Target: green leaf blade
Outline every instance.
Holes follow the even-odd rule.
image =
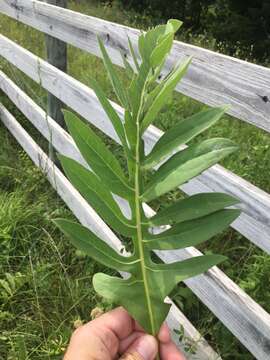
[[[116,111],[113,107],[103,91],[96,81],[92,78],[90,84],[96,95],[106,113],[110,120],[123,146],[127,149],[127,144],[124,127],[122,122],[119,116]]]
[[[125,121],[124,125],[128,140],[131,151],[134,151],[137,139],[136,125],[129,111],[126,110],[125,113]]]
[[[176,33],[183,24],[183,22],[177,19],[169,19],[166,26],[166,32],[172,32]]]
[[[148,155],[143,163],[143,168],[146,169],[152,168],[163,160],[179,146],[185,144],[217,122],[225,112],[228,107],[223,107],[219,108],[214,108],[202,111],[192,116],[185,119],[181,122],[174,126],[163,135],[157,142],[153,148],[150,154]]]
[[[218,211],[206,216],[192,220],[183,222],[175,225],[171,228],[157,235],[150,235],[146,236],[144,242],[149,249],[162,250],[169,250],[180,249],[201,244],[226,229],[240,214],[240,210],[232,209],[227,209]]]
[[[157,264],[152,268],[153,273],[153,277],[159,277],[164,280],[159,282],[160,290],[163,296],[164,297],[172,291],[176,284],[180,282],[203,273],[207,271],[211,268],[226,260],[227,258],[221,255],[204,255],[202,256],[198,256],[178,262],[167,264]]]
[[[135,225],[130,222],[127,218],[125,218],[118,205],[111,194],[100,180],[92,171],[88,170],[74,160],[64,156],[59,155],[60,162],[71,182],[80,193],[102,218],[117,232],[125,236],[133,236],[135,233]]]
[[[127,108],[129,107],[129,103],[128,99],[127,94],[117,74],[114,68],[114,66],[111,60],[101,39],[98,36],[98,41],[101,52],[102,53],[103,61],[108,73],[115,93],[119,100],[122,105],[123,106]]]
[[[135,74],[133,69],[131,65],[127,59],[126,56],[126,54],[123,54],[121,51],[121,55],[122,59],[127,75],[130,79],[133,79]]]
[[[219,161],[226,156],[236,150],[237,148],[233,142],[229,140],[220,138],[214,138],[192,146],[176,154],[160,167],[154,175],[146,187],[145,191],[141,197],[143,201],[150,201],[179,186],[196,176]]]
[[[191,61],[191,58],[186,59],[181,65],[176,68],[169,77],[165,81],[161,90],[154,100],[148,111],[144,117],[142,121],[141,130],[142,134],[152,122],[155,118],[158,113],[171,95],[174,89],[180,80],[185,74]]]
[[[136,272],[138,260],[134,256],[126,257],[120,255],[102,240],[99,238],[87,228],[75,222],[70,221],[65,219],[55,219],[54,222],[70,239],[71,243],[77,248],[85,253],[95,260],[112,269],[130,272]]]
[[[131,41],[129,37],[128,36],[128,41],[130,53],[134,63],[135,67],[138,73],[139,69],[139,65],[136,54],[135,55],[135,51]]]
[[[146,84],[150,70],[150,66],[148,62],[143,62],[140,67],[140,70],[137,76],[135,76],[131,83],[129,90],[129,95],[132,111],[132,115],[134,123],[135,122],[139,111],[142,105],[142,98],[143,100],[142,94],[144,93]]]
[[[102,296],[111,301],[122,306],[134,317],[147,333],[151,333],[152,330],[150,321],[144,292],[142,282],[132,276],[128,279],[124,280],[120,278],[110,276],[102,273],[94,274],[93,282],[94,290]],[[162,295],[157,292],[157,285],[156,281],[152,283],[151,292],[153,309],[155,316],[155,327],[158,329],[166,317],[171,306],[160,301]],[[157,280],[153,278],[152,280]]]
[[[150,57],[156,46],[158,42],[158,39],[165,33],[166,29],[166,25],[159,25],[151,29],[144,34],[141,34],[139,38],[139,42],[138,42],[140,54],[143,61],[143,62],[148,63],[150,62]]]
[[[226,207],[230,207],[239,203],[239,200],[235,198],[230,195],[222,193],[200,193],[191,196],[185,199],[179,201],[158,212],[156,215],[149,219],[150,225],[153,226],[171,225],[185,221],[196,219],[210,214],[220,210]]]
[[[107,184],[114,193],[125,198],[131,196],[133,192],[127,180],[119,163],[113,155],[107,148],[100,138],[94,132],[91,128],[82,122],[79,118],[69,111],[64,111],[65,119],[68,129],[72,136],[82,155],[91,168],[101,180],[107,183]]]
[[[150,63],[153,68],[157,67],[158,65],[164,61],[164,59],[168,54],[171,49],[173,42],[174,33],[168,33],[160,43],[153,51],[150,57]]]

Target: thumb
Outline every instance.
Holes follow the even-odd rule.
[[[119,360],[154,360],[158,352],[158,346],[157,341],[154,336],[148,335],[143,335],[135,341],[126,351],[121,357]]]

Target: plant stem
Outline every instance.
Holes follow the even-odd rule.
[[[143,280],[145,294],[149,316],[151,327],[151,334],[154,335],[156,334],[156,331],[154,319],[153,312],[149,290],[147,272],[145,264],[145,257],[143,245],[142,224],[141,210],[140,195],[140,136],[139,115],[139,111],[137,118],[136,124],[137,130],[137,135],[135,159],[136,162],[135,167],[135,213],[136,219],[137,237],[138,249],[141,267],[141,271]]]
[[[147,272],[145,264],[144,253],[142,239],[141,217],[141,213],[139,195],[139,187],[138,180],[139,166],[136,165],[135,186],[135,200],[136,222],[137,232],[138,248],[141,266],[141,270],[144,283],[144,287],[147,304],[151,326],[151,331],[154,336],[155,333],[155,329],[154,322],[153,313],[152,309],[148,283]]]

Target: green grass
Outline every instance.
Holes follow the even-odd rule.
[[[91,283],[92,275],[101,268],[88,258],[77,252],[69,245],[68,241],[54,226],[51,219],[58,216],[72,217],[71,213],[57,196],[42,174],[38,171],[8,132],[0,125],[0,140],[1,144],[0,161],[0,288],[0,359],[60,359],[73,327],[73,322],[77,319],[88,321],[90,310],[98,304],[109,306],[94,294]],[[209,242],[201,249],[227,255],[228,259],[222,266],[223,270],[264,308],[270,312],[270,299],[269,282],[270,258],[254,245],[231,229]],[[265,190],[270,192],[269,172],[270,168],[270,139],[268,134],[252,126],[226,115],[219,124],[209,130],[204,136],[226,136],[240,145],[240,150],[222,163],[225,167]],[[186,287],[180,285],[173,295],[175,299],[187,315],[224,359],[254,359],[219,321],[197,299]],[[68,53],[69,74],[86,84],[90,75],[96,78],[105,90],[108,97],[115,100],[113,92],[105,73],[101,60],[82,51],[70,46]],[[132,26],[147,28],[154,21],[148,17],[122,11],[121,9],[83,1],[79,4],[71,2],[71,7],[81,12]],[[44,35],[4,16],[0,16],[1,21],[0,29],[2,33],[39,56],[44,57]],[[171,102],[162,112],[156,121],[156,125],[164,130],[180,120],[202,108],[202,104],[176,93]],[[0,68],[5,72],[43,108],[46,101],[46,94],[43,89],[4,61],[0,61]],[[47,145],[38,133],[4,95],[0,93],[0,99],[43,148],[47,150]],[[173,192],[152,204],[156,208],[163,206],[169,199],[176,199],[183,195],[178,192]],[[107,144],[115,149],[116,153],[121,157],[121,149],[108,139]],[[194,43],[212,47],[197,38],[193,38]],[[119,69],[120,76],[126,81],[125,74]]]
[[[0,130],[0,138],[2,149],[0,161],[0,255],[0,320],[0,359],[53,359],[60,358],[72,330],[74,321],[78,319],[89,320],[91,309],[102,302],[93,292],[91,284],[92,275],[97,271],[104,270],[89,259],[76,252],[53,224],[51,219],[55,217],[73,217],[45,179],[44,175],[39,171],[1,125]]]

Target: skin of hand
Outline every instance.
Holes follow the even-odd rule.
[[[161,360],[186,360],[171,339],[168,326],[164,323],[162,326],[158,335],[158,340],[154,337],[145,333],[142,328],[138,325],[125,309],[119,307],[106,313],[94,320],[76,329],[71,338],[68,348],[63,360],[113,360],[117,359],[134,360],[154,360],[158,353]]]

